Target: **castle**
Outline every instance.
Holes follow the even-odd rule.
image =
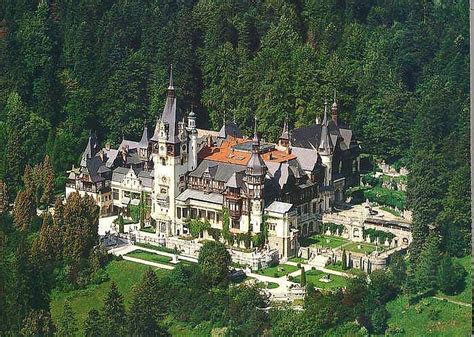
[[[156,224],[156,235],[163,238],[188,236],[190,219],[203,220],[216,230],[223,230],[224,214],[228,219],[230,234],[236,236],[240,234],[256,235],[262,231],[264,222],[268,232],[267,247],[278,250],[279,258],[294,256],[298,248],[297,239],[318,230],[323,212],[329,211],[335,202],[342,201],[346,189],[359,184],[359,146],[352,132],[338,117],[338,109],[335,97],[330,116],[325,102],[323,119],[311,125],[290,130],[286,120],[283,126],[281,135],[277,143],[262,142],[255,130],[252,138],[244,137],[234,122],[224,123],[219,132],[196,128],[196,114],[192,111],[186,116],[180,115],[171,69],[167,95],[162,114],[157,120],[153,134],[149,134],[145,125],[140,142],[123,139],[118,149],[113,149],[107,144],[101,149],[94,133],[90,136],[79,167],[70,169],[66,189],[66,196],[75,191],[92,195],[101,209],[101,215],[128,214],[133,207],[140,207],[147,212],[146,216]],[[204,232],[204,238],[210,236]]]

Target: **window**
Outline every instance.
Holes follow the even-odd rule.
[[[194,219],[197,217],[197,209],[195,208],[191,208],[191,218]]]
[[[181,219],[182,211],[181,213],[181,208],[179,207],[177,207],[177,218],[180,219]]]
[[[317,213],[317,203],[315,202],[313,202],[312,207],[312,211],[313,213]]]
[[[221,221],[221,217],[219,213],[216,213],[216,222],[220,222]]]
[[[183,218],[187,218],[188,216],[188,210],[187,208],[183,208],[182,210],[182,214]]]
[[[204,210],[200,209],[199,212],[199,217],[204,219],[205,217],[206,219],[206,210]]]
[[[114,200],[118,200],[119,198],[119,190],[117,189],[113,189],[113,198]]]
[[[160,191],[161,194],[166,194],[167,192],[166,188],[161,188]]]

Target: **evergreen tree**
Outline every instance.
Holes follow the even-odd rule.
[[[304,287],[306,286],[306,275],[304,267],[302,265],[301,270],[301,274],[300,285]]]
[[[112,282],[110,289],[106,296],[104,300],[103,316],[104,320],[104,336],[122,336],[126,335],[126,318],[127,318],[125,310],[123,296],[119,292],[115,283]]]
[[[157,298],[162,291],[160,291],[158,280],[155,273],[150,267],[145,273],[141,282],[135,287],[131,307],[130,307],[128,323],[130,336],[167,336],[167,331],[160,327],[159,322],[160,319],[163,315],[162,309],[159,304]]]
[[[50,161],[49,156],[46,155],[43,162],[42,169],[43,191],[40,201],[40,203],[47,206],[53,201],[54,189],[54,172]]]
[[[55,335],[56,328],[51,318],[50,312],[45,310],[31,310],[28,314],[23,321],[21,332],[22,336],[38,336],[51,337]]]
[[[12,92],[9,97],[6,106],[6,115],[7,121],[6,125],[7,129],[6,160],[8,164],[6,168],[6,178],[9,197],[10,199],[14,199],[16,195],[16,192],[21,185],[21,178],[26,160],[26,156],[24,146],[25,140],[27,136],[24,129],[28,119],[28,113],[20,97],[16,92]]]
[[[341,260],[342,266],[342,270],[347,270],[348,268],[347,258],[347,254],[345,250],[346,249],[343,249],[342,256],[342,262]]]
[[[8,212],[9,208],[9,202],[7,188],[6,183],[1,180],[0,181],[0,216],[5,213]]]
[[[442,292],[446,294],[451,295],[461,292],[465,286],[465,281],[467,273],[463,266],[458,263],[453,263],[452,258],[446,255],[441,259],[438,270],[437,280],[437,284],[439,288]]]
[[[415,271],[415,276],[417,284],[419,290],[426,290],[436,288],[437,282],[438,268],[440,259],[439,238],[439,234],[434,230],[430,232],[419,258],[418,264],[414,265]]]
[[[103,336],[104,323],[100,314],[96,309],[91,309],[88,313],[88,315],[84,323],[84,333],[85,337],[99,337]]]
[[[33,219],[36,215],[36,207],[34,198],[33,194],[31,190],[19,191],[15,200],[13,211],[13,220],[16,225],[19,229],[23,231],[27,231],[30,227],[32,223]]]
[[[58,326],[56,335],[63,337],[70,337],[75,336],[78,330],[77,327],[77,321],[74,313],[68,301],[66,301],[64,305],[62,314],[58,317]]]

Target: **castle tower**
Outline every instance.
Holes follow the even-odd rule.
[[[188,116],[188,124],[187,131],[189,134],[189,139],[190,137],[188,152],[189,152],[188,159],[188,170],[193,171],[197,166],[197,162],[198,146],[197,141],[198,135],[196,127],[196,115],[192,109]]]
[[[176,235],[178,233],[174,219],[176,218],[175,198],[184,188],[184,176],[188,170],[187,155],[187,132],[182,123],[178,121],[176,95],[173,80],[172,67],[171,65],[169,84],[164,108],[161,117],[157,121],[153,137],[151,139],[153,146],[154,178],[153,205],[152,213],[157,222],[157,233],[161,236]]]
[[[323,121],[321,127],[321,134],[320,143],[318,148],[318,152],[322,160],[322,164],[326,167],[324,181],[324,186],[330,186],[332,182],[332,168],[333,146],[329,132],[328,126],[327,107],[327,99],[324,105],[324,116]],[[330,208],[330,194],[324,196],[324,209],[326,210]]]
[[[254,232],[259,232],[263,217],[264,197],[264,186],[267,169],[265,164],[260,154],[260,142],[257,134],[256,125],[256,121],[255,119],[254,136],[252,142],[252,153],[246,169],[246,176],[248,189],[248,193],[250,200],[251,212],[251,222]]]
[[[149,143],[148,130],[145,124],[143,131],[141,139],[139,143],[138,153],[141,160],[148,160],[149,156]]]

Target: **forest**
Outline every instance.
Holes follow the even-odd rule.
[[[54,287],[80,288],[87,284],[100,281],[106,258],[92,247],[96,234],[84,223],[95,223],[95,212],[89,200],[78,199],[53,219],[34,215],[35,207],[47,208],[64,189],[66,170],[79,163],[89,132],[96,132],[101,143],[118,144],[123,136],[138,140],[144,124],[152,128],[163,107],[169,70],[172,63],[179,107],[183,113],[192,109],[197,113],[198,126],[217,130],[226,121],[234,120],[248,135],[252,129],[254,116],[258,117],[258,130],[266,140],[275,141],[287,116],[291,127],[309,124],[322,115],[324,101],[336,92],[340,118],[350,125],[359,140],[363,153],[373,159],[409,168],[407,205],[413,212],[413,243],[410,247],[406,280],[390,280],[396,290],[373,307],[365,306],[373,294],[366,284],[352,285],[366,288],[365,296],[349,299],[353,303],[337,314],[346,319],[328,321],[318,308],[330,308],[333,303],[350,301],[341,294],[324,297],[317,293],[308,297],[308,310],[316,314],[281,313],[261,319],[256,335],[271,326],[283,336],[297,329],[331,329],[363,313],[368,330],[373,329],[372,317],[384,327],[384,303],[400,291],[415,295],[450,283],[439,275],[454,274],[459,268],[450,260],[470,253],[469,78],[469,13],[467,1],[349,0],[234,0],[222,1],[200,0],[2,0],[0,7],[0,321],[9,323],[0,327],[0,332],[18,333],[32,319],[31,312],[45,311],[35,317],[48,317],[49,293]],[[223,301],[239,300],[242,306],[252,295],[227,294]],[[214,313],[202,309],[200,319],[213,322]],[[64,244],[75,248],[58,257],[50,252],[63,249]],[[225,316],[217,325],[233,326]],[[205,285],[197,293],[211,297]],[[33,282],[35,275],[44,275],[40,282]],[[355,310],[354,303],[365,303]],[[44,238],[62,238],[54,242]]]

